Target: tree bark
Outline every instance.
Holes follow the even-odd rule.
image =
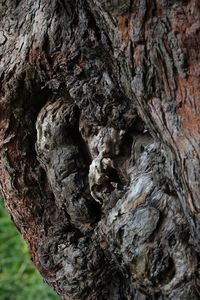
[[[15,224],[29,244],[33,261],[47,283],[52,286],[62,299],[138,299],[200,299],[199,257],[200,247],[200,95],[200,4],[198,0],[136,0],[132,1],[68,0],[0,0],[0,180],[1,192]]]

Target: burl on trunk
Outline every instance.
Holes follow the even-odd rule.
[[[33,261],[47,283],[55,289],[62,299],[103,300],[200,299],[200,150],[200,0],[123,0],[104,1],[98,0],[0,0],[0,188],[7,207],[16,225],[29,244]]]

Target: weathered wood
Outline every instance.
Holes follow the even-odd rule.
[[[63,299],[184,299],[200,299],[199,259],[200,223],[200,121],[200,51],[200,5],[198,0],[177,1],[161,0],[110,1],[88,0],[52,0],[48,3],[44,0],[0,0],[0,149],[1,153],[0,176],[1,193],[17,227],[29,244],[33,261],[47,283],[51,285]]]

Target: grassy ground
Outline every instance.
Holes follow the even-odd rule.
[[[32,264],[29,258],[29,254],[28,249],[26,243],[22,239],[12,222],[0,198],[0,300],[58,300],[59,298],[43,281],[41,277]]]

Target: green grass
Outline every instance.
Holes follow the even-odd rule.
[[[8,213],[3,204],[2,200],[0,198],[0,300],[58,300],[59,298],[50,287],[49,287],[43,282],[42,278],[33,265],[30,260],[28,248],[26,244],[21,237],[19,233],[12,222]]]

